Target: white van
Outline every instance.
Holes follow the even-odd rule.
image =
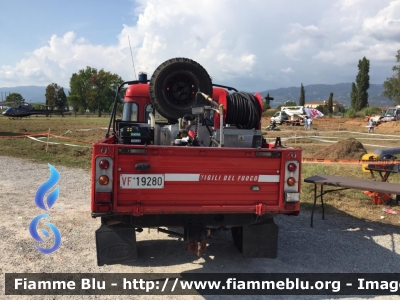
[[[400,120],[400,105],[399,105],[394,108],[387,109],[385,113],[384,114],[382,121],[386,122],[391,121],[395,121]]]
[[[285,121],[289,119],[289,115],[284,111],[278,111],[271,117],[270,122],[271,123],[275,120],[276,123],[281,125]]]

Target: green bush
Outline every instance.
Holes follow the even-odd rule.
[[[363,112],[364,114],[364,116],[371,116],[373,114],[381,115],[382,113],[382,111],[380,107],[378,106],[370,106],[372,107],[365,108]]]
[[[358,118],[364,118],[364,114],[363,111],[358,111],[355,113],[355,117]]]
[[[348,109],[345,113],[345,117],[351,118],[355,118],[356,117],[356,113],[355,109],[352,108]]]

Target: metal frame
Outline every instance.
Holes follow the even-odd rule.
[[[318,184],[314,183],[314,202],[311,215],[311,227],[313,227],[313,217],[316,204],[317,198],[321,197],[322,214],[322,218],[324,221],[324,213],[325,209],[324,208],[323,195],[328,193],[338,191],[350,189],[351,188],[347,188],[333,189],[323,191],[323,188],[324,184]],[[317,193],[317,185],[320,185],[320,193],[318,196]]]

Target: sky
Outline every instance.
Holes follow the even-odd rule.
[[[117,74],[125,81],[134,80],[140,71],[147,72],[149,78],[155,69],[166,60],[176,57],[185,57],[194,60],[202,65],[212,78],[213,83],[231,86],[243,91],[258,92],[276,88],[315,84],[332,84],[355,81],[358,70],[358,61],[364,57],[370,60],[370,83],[380,84],[393,74],[392,68],[396,63],[395,57],[400,47],[400,0],[245,0],[105,0],[65,1],[43,0],[1,0],[0,5],[0,87],[8,87],[34,85],[45,86],[53,82],[68,89],[71,76],[87,66]]]

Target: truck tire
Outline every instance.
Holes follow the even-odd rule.
[[[154,71],[150,81],[150,98],[154,107],[162,116],[171,121],[175,121],[185,115],[191,113],[191,107],[196,104],[207,104],[208,102],[201,96],[196,93],[200,91],[208,95],[212,96],[212,84],[210,76],[207,72],[201,65],[194,61],[186,58],[176,58],[165,61]]]

